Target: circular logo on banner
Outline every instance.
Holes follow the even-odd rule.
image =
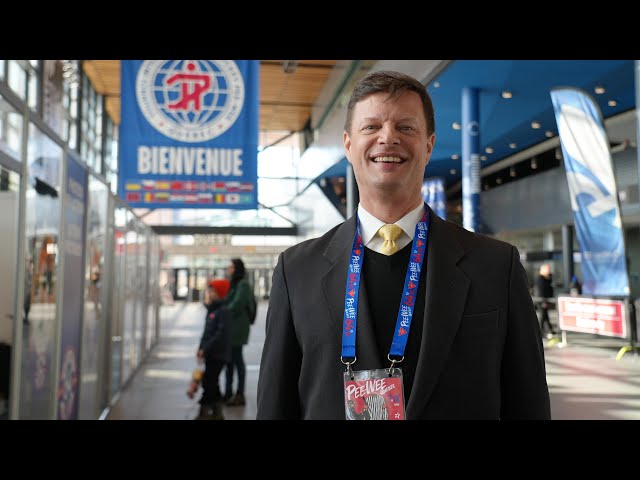
[[[78,375],[76,358],[76,354],[72,348],[68,348],[65,353],[60,372],[60,381],[58,391],[59,419],[66,420],[70,419],[72,414],[76,396],[76,388],[78,380]]]
[[[193,143],[211,140],[227,131],[236,121],[244,104],[245,90],[242,75],[234,60],[147,60],[142,63],[136,78],[136,95],[139,107],[147,121],[159,132],[175,140]]]

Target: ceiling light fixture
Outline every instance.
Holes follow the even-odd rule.
[[[601,94],[605,93],[606,89],[602,86],[599,85],[595,87],[594,90],[596,94]]]
[[[552,131],[546,131],[545,134],[546,137],[551,138],[555,135],[554,134]]]
[[[517,146],[517,144],[515,143],[510,143],[509,146],[511,149],[515,149]]]
[[[609,100],[608,103],[609,106],[612,107],[618,106],[617,105],[617,101],[613,100]]]
[[[450,172],[450,174],[455,175],[457,173],[456,169],[451,169]]]
[[[531,124],[531,128],[535,129],[539,129],[541,128],[541,124],[539,122],[535,121],[534,120]]]
[[[510,176],[512,177],[516,177],[516,171],[514,166],[511,166],[510,169]]]
[[[499,177],[497,179],[496,177],[496,182],[499,186],[502,182],[502,178],[500,177]]]
[[[507,99],[511,99],[513,96],[512,92],[508,91],[504,90],[506,91],[502,91],[501,94],[502,98]]]
[[[295,72],[297,68],[299,61],[300,60],[285,60],[282,64],[282,69],[284,73],[290,74]]]
[[[461,130],[461,124],[457,122],[453,122],[452,124],[452,128],[455,130]]]
[[[492,154],[494,151],[492,147],[486,147],[485,152],[489,154]]]
[[[487,160],[487,156],[485,155],[481,155],[480,158],[481,161],[485,161]]]
[[[560,160],[564,157],[562,157],[562,152],[560,148],[556,148],[555,151],[555,159]]]
[[[531,160],[531,169],[535,169],[534,170],[538,168],[538,165],[536,157],[533,157]]]
[[[440,83],[436,81],[436,82],[433,83],[433,87],[435,88],[439,88],[440,87]]]
[[[461,157],[457,154],[453,154],[452,156],[451,154],[451,159],[453,160],[457,160]]]

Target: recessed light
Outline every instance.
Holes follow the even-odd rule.
[[[504,90],[506,91],[502,91],[501,94],[502,98],[509,99],[511,99],[513,96],[512,92],[508,91]]]
[[[595,93],[598,94],[602,94],[606,91],[604,87],[599,85],[594,88]]]
[[[486,147],[485,152],[489,154],[492,154],[494,151],[492,147]]]
[[[511,166],[510,169],[510,176],[512,177],[516,177],[516,171],[514,166]]]
[[[560,160],[562,160],[562,152],[560,148],[556,148],[555,151],[555,159]]]
[[[503,178],[499,177],[497,179],[496,177],[496,182],[498,185],[502,183],[502,179]]]
[[[455,130],[461,130],[461,124],[457,122],[453,122],[452,124],[452,128]]]
[[[440,87],[440,83],[438,82],[434,82],[433,85],[434,88],[438,88]]]
[[[517,144],[515,143],[510,143],[509,146],[511,149],[515,149],[517,146]]]
[[[539,129],[541,128],[541,124],[539,122],[535,121],[534,120],[531,124],[531,128],[535,129]]]
[[[617,101],[613,100],[609,100],[608,103],[609,106],[614,107],[617,105]]]
[[[450,172],[450,174],[455,175],[457,173],[456,169],[451,169]]]
[[[487,156],[485,155],[481,155],[480,158],[481,161],[485,161],[487,160]]]
[[[531,169],[537,169],[538,167],[537,159],[534,157],[532,157],[530,165],[531,165]]]
[[[545,134],[546,137],[551,138],[555,135],[554,134],[552,131],[546,131]]]
[[[461,157],[457,154],[453,154],[452,156],[451,154],[451,159],[453,160],[457,160]]]

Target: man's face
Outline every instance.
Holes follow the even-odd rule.
[[[406,91],[397,99],[387,100],[389,94],[385,92],[373,94],[358,102],[354,107],[350,132],[345,132],[343,136],[346,155],[354,170],[361,196],[365,194],[388,193],[404,191],[419,198],[425,170],[433,150],[435,135],[428,136],[426,121],[420,96],[416,92]]]

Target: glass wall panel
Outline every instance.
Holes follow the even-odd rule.
[[[0,149],[18,161],[22,161],[22,142],[23,120],[23,116],[5,100],[0,95]]]
[[[60,184],[63,149],[34,126],[30,124],[27,156],[28,162],[28,175],[25,211],[25,254],[29,267],[33,266],[30,309],[28,318],[24,325],[23,336],[19,417],[23,419],[43,419],[51,417],[51,404],[54,394],[52,363],[56,338],[57,324],[57,307],[56,284],[58,277],[58,246],[60,215]]]
[[[147,320],[146,317],[146,292],[148,273],[147,266],[146,243],[147,239],[146,228],[142,222],[137,218],[135,218],[135,224],[138,234],[137,238],[138,242],[135,291],[136,295],[136,312],[135,339],[137,355],[135,362],[136,367],[140,362],[145,352],[144,347],[144,334]]]
[[[4,279],[0,284],[0,420],[9,419],[9,407],[11,376],[11,359],[16,318],[21,319],[29,310],[31,301],[30,292],[32,270],[28,264],[24,275],[25,283],[24,301],[19,303],[20,312],[16,312],[17,281],[19,277],[16,255],[4,254],[0,256],[0,278]],[[18,252],[18,240],[20,184],[20,176],[14,172],[0,166],[0,210],[2,214],[2,222],[0,222],[0,248],[2,252]]]
[[[43,60],[43,104],[42,115],[45,122],[62,138],[66,140],[65,135],[65,108],[63,100],[64,94],[63,60]]]
[[[123,300],[123,334],[122,338],[123,344],[123,359],[122,382],[125,383],[130,376],[135,365],[135,356],[136,352],[134,339],[136,294],[136,284],[138,275],[137,268],[137,233],[131,227],[134,216],[130,211],[126,211],[125,234],[125,288],[122,296]]]
[[[8,83],[10,88],[21,98],[26,100],[27,78],[27,73],[21,64],[19,60],[9,60],[8,77]]]
[[[39,84],[38,80],[39,66],[39,60],[29,60],[28,67],[30,67],[28,71],[28,105],[32,110],[37,111],[39,94]]]
[[[123,351],[123,319],[126,277],[125,247],[126,221],[126,209],[121,207],[115,207],[114,212],[114,255],[112,296],[111,343],[111,369],[110,396],[112,399],[114,395],[119,392],[122,385]]]
[[[145,350],[149,350],[156,342],[156,338],[157,306],[160,302],[158,286],[159,276],[159,263],[158,240],[155,235],[150,234],[149,239],[149,259],[148,268],[149,272],[147,296],[147,317],[148,321],[145,338],[146,338]]]
[[[105,332],[103,314],[103,301],[102,294],[104,263],[106,246],[108,190],[105,184],[91,176],[89,180],[89,194],[87,224],[86,250],[84,321],[82,336],[82,348],[80,398],[79,419],[96,419],[99,411],[98,398],[98,387],[103,380],[100,375],[103,370],[99,365],[103,349]]]

